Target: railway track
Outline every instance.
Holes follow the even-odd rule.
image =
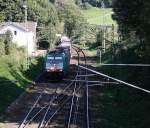
[[[38,77],[30,88],[28,88],[24,96],[20,100],[17,107],[9,113],[10,117],[8,120],[11,122],[20,122],[18,126],[18,128],[46,128],[50,127],[55,128],[53,127],[66,128],[76,128],[81,127],[79,128],[85,127],[85,105],[86,105],[84,101],[85,99],[85,88],[84,83],[78,81],[81,80],[86,79],[80,76],[86,74],[85,70],[79,70],[78,64],[79,65],[80,63],[81,49],[74,47],[75,52],[76,51],[78,58],[77,64],[70,67],[70,71],[69,76],[64,79],[71,79],[67,81],[65,80],[64,80],[60,83],[51,83],[49,80],[45,79],[45,72],[38,76]],[[86,58],[85,60],[85,65],[86,63]]]

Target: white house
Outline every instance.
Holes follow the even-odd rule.
[[[0,26],[0,34],[4,34],[8,31],[11,31],[13,39],[13,42],[17,44],[17,45],[22,47],[22,46],[28,49],[27,52],[28,50],[28,55],[31,56],[32,56],[32,55],[36,50],[37,46],[36,45],[36,31],[37,23],[35,22],[19,23],[21,22],[4,22],[6,23],[1,23]]]

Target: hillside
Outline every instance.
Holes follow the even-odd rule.
[[[88,22],[88,23],[92,24],[101,25],[110,25],[115,24],[116,26],[116,22],[112,19],[112,16],[113,12],[111,8],[103,9],[98,8],[94,7],[90,8],[92,9],[84,10],[82,10],[83,15],[84,15]]]
[[[39,72],[41,72],[42,66],[43,65],[42,62],[43,62],[41,58],[37,59],[32,59],[32,62],[30,66],[30,69],[25,71],[21,70],[20,67],[16,67],[15,63],[10,59],[7,59],[11,57],[10,56],[6,56],[4,57],[0,57],[0,85],[1,89],[0,90],[0,113],[4,111],[7,107],[8,106],[23,92],[29,83],[36,77]]]

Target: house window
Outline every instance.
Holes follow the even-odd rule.
[[[14,35],[17,35],[17,31],[14,31]]]

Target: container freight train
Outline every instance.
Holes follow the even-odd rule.
[[[46,75],[51,81],[55,81],[60,80],[68,73],[69,69],[70,62],[70,58],[71,52],[70,53],[71,46],[68,38],[65,39],[67,39],[66,43],[65,40],[61,40],[61,43],[60,41],[58,45],[58,41],[57,44],[56,49],[47,53],[45,60],[45,65]]]

